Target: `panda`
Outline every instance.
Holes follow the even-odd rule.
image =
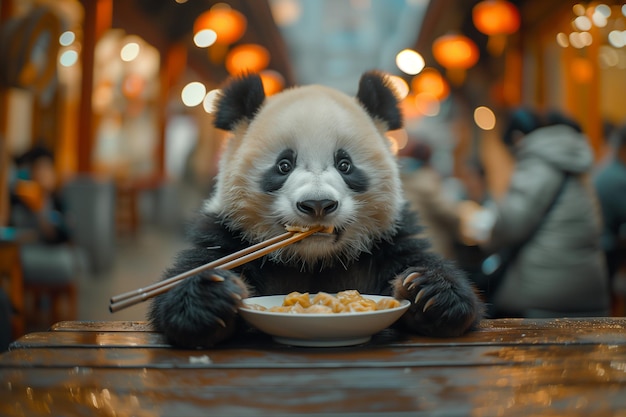
[[[285,225],[299,227],[324,226],[332,229],[332,233],[318,233],[232,270],[205,270],[186,279],[172,289],[152,299],[148,314],[151,325],[174,346],[189,348],[209,347],[229,339],[243,324],[237,313],[243,299],[249,296],[285,294],[293,291],[334,293],[351,288],[365,294],[392,295],[412,302],[399,324],[408,331],[432,337],[458,336],[473,328],[483,316],[483,307],[478,296],[462,271],[452,263],[429,250],[429,241],[415,236],[421,231],[417,215],[411,212],[402,194],[398,165],[384,132],[402,127],[402,119],[395,93],[387,74],[371,70],[361,76],[356,97],[319,85],[299,86],[266,98],[259,75],[250,74],[231,79],[222,89],[215,106],[213,124],[231,133],[221,155],[212,195],[204,203],[190,231],[190,247],[179,253],[163,277],[174,276],[285,232]]]

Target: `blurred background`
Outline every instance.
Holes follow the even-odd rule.
[[[391,73],[399,94],[406,127],[388,134],[400,156],[424,142],[430,147],[430,162],[452,190],[469,161],[479,161],[489,192],[496,197],[506,190],[513,160],[500,141],[502,112],[521,105],[541,109],[558,109],[580,122],[599,166],[610,155],[607,139],[610,128],[626,121],[626,6],[623,1],[504,0],[238,0],[221,2],[209,0],[0,0],[0,215],[3,286],[20,316],[13,324],[15,334],[65,318],[87,320],[144,320],[146,304],[112,314],[107,311],[110,296],[154,282],[182,246],[185,223],[209,194],[224,134],[211,126],[211,106],[216,91],[231,73],[260,72],[268,95],[299,84],[323,83],[354,95],[361,73],[374,68]],[[72,269],[53,280],[24,279],[21,289],[11,284],[21,272],[17,268],[21,230],[10,225],[12,189],[29,194],[17,157],[37,146],[53,151],[56,180],[67,210]],[[51,271],[42,256],[43,271]]]

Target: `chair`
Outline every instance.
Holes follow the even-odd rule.
[[[12,241],[0,240],[0,282],[3,288],[8,295],[13,312],[11,319],[11,329],[12,337],[14,340],[25,334],[25,320],[22,264],[21,266],[19,243]]]
[[[38,244],[23,244],[20,251],[23,273],[23,281],[26,319],[29,326],[42,326],[46,327],[63,320],[77,320],[78,301],[77,278],[80,269],[75,251],[71,244],[50,245]]]

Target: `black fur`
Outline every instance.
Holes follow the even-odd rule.
[[[285,149],[278,155],[275,165],[264,173],[261,180],[261,187],[264,192],[273,192],[279,190],[287,179],[290,173],[296,165],[296,153],[291,149]],[[289,172],[284,168],[290,167]]]
[[[339,173],[341,174],[344,181],[353,191],[361,193],[367,191],[369,184],[368,176],[365,171],[354,165],[350,156],[345,150],[339,149],[335,155],[335,165]],[[345,170],[341,168],[346,165],[349,165],[349,169]]]
[[[220,129],[229,131],[233,130],[238,123],[245,120],[249,121],[253,119],[265,99],[265,95],[261,79],[258,75],[254,74],[231,80],[223,89],[217,101],[214,122],[214,126]]]
[[[398,107],[398,101],[394,93],[394,89],[384,75],[375,71],[371,71],[363,74],[359,83],[357,98],[372,118],[379,119],[386,123],[389,130],[399,129],[403,124],[401,112]]]

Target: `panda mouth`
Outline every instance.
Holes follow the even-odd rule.
[[[285,229],[290,232],[305,232],[315,229],[322,228],[319,230],[312,234],[314,235],[337,235],[338,231],[333,225],[327,226],[322,225],[306,226],[301,226],[286,224]]]

